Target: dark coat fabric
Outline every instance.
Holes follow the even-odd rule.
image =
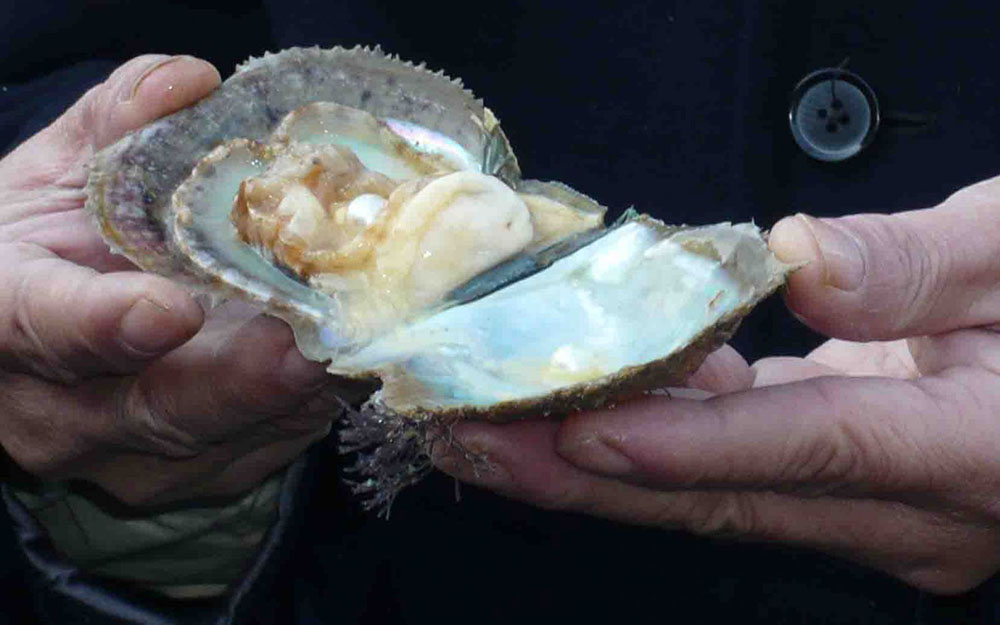
[[[303,0],[53,2],[9,3],[0,31],[0,153],[43,126],[118,63],[142,52],[190,53],[217,63],[224,76],[245,56],[296,45],[372,45],[458,76],[499,115],[527,177],[565,181],[620,212],[631,205],[674,224],[755,220],[764,227],[797,210],[823,216],[928,207],[966,184],[1000,174],[1000,85],[996,70],[1000,3],[964,0],[942,3],[817,2],[813,0],[550,2],[530,1],[463,3]],[[109,615],[101,603],[118,599],[167,623],[429,623],[641,622],[873,624],[996,622],[1000,605],[994,581],[960,597],[928,596],[873,571],[807,550],[720,541],[536,509],[467,487],[456,505],[452,481],[437,475],[400,496],[387,522],[362,513],[340,483],[333,441],[313,448],[294,493],[286,496],[291,521],[271,537],[272,555],[226,617],[223,603],[173,605],[76,573],[70,579],[91,583],[83,597],[67,597],[63,577],[31,565],[15,541],[13,520],[1,522],[3,622],[92,623],[162,622]],[[829,164],[811,159],[793,142],[788,121],[790,92],[806,73],[844,63],[873,86],[886,118],[871,145],[851,160]],[[775,354],[801,355],[821,341],[792,318],[775,297],[747,319],[733,343],[749,360]]]

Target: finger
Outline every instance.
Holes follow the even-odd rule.
[[[30,372],[52,380],[71,382],[99,373],[124,373],[138,370],[150,360],[182,344],[196,333],[202,322],[202,311],[186,291],[162,277],[138,273],[101,274],[54,257],[50,252],[28,245],[0,245],[0,284],[5,297],[0,300],[0,367],[10,371]]]
[[[836,219],[816,219],[800,215],[781,220],[771,232],[770,245],[781,260],[793,263],[809,263],[789,278],[788,305],[812,327],[832,337],[854,340],[890,340],[914,335],[935,334],[958,328],[1000,322],[1000,237],[995,226],[1000,215],[1000,177],[961,192],[937,208],[889,215],[859,215]]]
[[[908,339],[908,345],[917,369],[924,375],[938,374],[954,367],[978,366],[1000,377],[1000,331],[987,329],[967,329],[930,337],[919,337]]]
[[[325,413],[318,406],[306,415],[299,410],[332,380],[322,365],[307,361],[298,353],[288,327],[276,320],[262,317],[227,329],[217,324],[186,345],[143,369],[138,377],[94,378],[74,387],[48,383],[33,376],[9,374],[0,378],[0,412],[7,423],[0,437],[11,458],[32,474],[59,477],[82,471],[96,456],[133,451],[183,458],[195,456],[218,443],[243,437],[267,424],[270,439],[285,438],[284,430],[294,435],[324,427],[339,410],[334,401]]]
[[[191,104],[208,94],[220,81],[219,74],[210,63],[188,56],[144,55],[131,60],[114,71],[106,81],[90,90],[55,122],[21,145],[0,162],[0,179],[12,181],[14,189],[36,189],[42,185],[57,184],[66,191],[61,198],[53,198],[52,211],[72,209],[82,205],[80,193],[85,182],[85,165],[92,153],[147,123]],[[14,219],[20,216],[11,202],[5,202],[5,218]]]
[[[60,257],[82,266],[89,267],[101,272],[126,271],[133,271],[137,269],[126,257],[109,253],[108,246],[99,233],[93,226],[92,216],[82,208],[59,213],[44,213],[24,218],[19,221],[4,225],[0,231],[0,244],[21,242],[35,245],[50,251]]]
[[[739,353],[729,345],[725,345],[709,355],[699,369],[685,382],[686,386],[699,389],[718,394],[740,391],[752,387],[754,375],[747,363]]]
[[[560,455],[587,471],[663,488],[676,489],[724,488],[731,489],[770,489],[809,495],[833,493],[852,496],[934,491],[944,484],[983,480],[984,468],[996,465],[1000,450],[992,425],[995,406],[1000,406],[1000,388],[983,372],[969,370],[955,376],[905,381],[881,378],[844,378],[824,377],[696,401],[650,398],[625,405],[611,412],[582,413],[566,419],[556,442]],[[954,415],[962,415],[962,427],[956,427]]]
[[[199,338],[145,368],[120,401],[122,405],[117,409],[133,427],[138,441],[149,441],[153,450],[183,448],[196,452],[217,441],[227,440],[273,420],[298,414],[310,399],[336,379],[327,373],[323,364],[306,360],[297,349],[291,331],[284,322],[270,317],[259,316],[241,325]]]
[[[153,507],[186,500],[236,496],[250,490],[270,475],[291,463],[311,445],[326,436],[329,430],[328,425],[294,437],[269,440],[257,435],[216,445],[190,458],[173,458],[150,454],[121,453],[104,456],[84,473],[77,476],[94,483],[126,505],[137,507]]]
[[[751,368],[754,374],[754,387],[761,387],[800,381],[824,376],[841,375],[841,372],[826,365],[802,358],[786,357],[768,357],[755,362]]]
[[[185,481],[185,475],[220,474],[238,458],[275,443],[320,437],[329,431],[331,421],[340,414],[334,401],[302,411],[294,411],[245,427],[230,435],[212,440],[203,440],[167,421],[149,419],[150,408],[139,404],[133,394],[138,383],[132,378],[96,378],[76,386],[52,383],[30,375],[8,374],[0,378],[0,415],[4,423],[0,440],[9,457],[30,474],[54,480],[81,478],[105,484],[117,484],[118,493],[131,481],[143,479],[149,492],[159,492]],[[157,477],[126,470],[125,461],[157,466]]]
[[[892,377],[902,379],[910,379],[920,376],[905,341],[858,343],[831,339],[814,350],[805,358],[779,357],[768,357],[755,362],[752,367],[755,374],[754,386],[769,386],[824,376],[838,375]]]
[[[808,360],[821,364],[836,370],[843,375],[880,376],[907,379],[918,377],[920,373],[915,363],[905,340],[860,343],[831,339],[807,355]]]
[[[466,460],[460,452],[437,453],[436,464],[454,477],[542,507],[581,512],[625,522],[686,530],[709,536],[784,542],[812,547],[873,566],[920,587],[939,592],[958,592],[974,586],[990,575],[996,559],[980,557],[984,553],[995,553],[998,546],[997,534],[973,523],[961,524],[942,515],[917,510],[899,503],[858,499],[802,498],[770,492],[723,491],[660,491],[585,472],[554,453],[559,424],[548,422],[528,422],[507,425],[463,424],[455,428],[455,436],[465,448],[488,457],[490,469]]]

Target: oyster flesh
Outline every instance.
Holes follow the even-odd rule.
[[[494,115],[457,82],[372,49],[292,49],[247,61],[207,99],[123,138],[96,155],[88,185],[88,206],[110,246],[143,268],[181,280],[198,292],[245,299],[292,325],[300,351],[340,376],[381,381],[364,414],[377,421],[390,415],[411,424],[459,418],[499,420],[600,406],[652,388],[681,384],[712,350],[729,338],[746,312],[783,283],[788,269],[769,252],[761,232],[753,224],[674,227],[631,211],[607,228],[604,206],[563,184],[522,179],[516,159]]]

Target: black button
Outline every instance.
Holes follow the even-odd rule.
[[[792,92],[789,120],[793,137],[802,150],[811,157],[824,161],[841,161],[856,155],[868,145],[874,137],[879,124],[879,110],[876,96],[867,83],[854,73],[841,68],[829,68],[813,72],[801,80]]]

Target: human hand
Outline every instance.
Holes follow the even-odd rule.
[[[218,86],[220,74],[208,63],[194,58],[150,55],[131,60],[83,97],[60,118],[0,161],[0,366],[0,442],[11,458],[27,472],[50,479],[82,479],[94,482],[128,505],[159,504],[179,499],[231,495],[247,490],[287,463],[328,432],[333,411],[308,405],[330,378],[322,365],[304,360],[295,347],[290,330],[278,320],[258,316],[246,307],[228,303],[206,315],[185,289],[162,277],[138,272],[123,257],[112,255],[84,212],[86,165],[94,152],[148,122],[195,102]]]
[[[779,222],[772,232],[771,247],[783,261],[811,263],[789,279],[787,304],[808,325],[834,338],[804,358],[766,358],[749,367],[730,347],[715,353],[689,383],[693,387],[671,397],[649,396],[611,410],[572,415],[562,422],[526,422],[506,425],[460,424],[453,435],[469,451],[486,454],[492,470],[477,469],[455,453],[437,456],[438,466],[459,478],[544,507],[573,510],[634,523],[686,529],[697,533],[804,545],[859,561],[928,591],[951,594],[971,589],[1000,568],[1000,179],[1000,177],[965,188],[936,208],[888,216],[864,215],[828,220],[794,217]]]

